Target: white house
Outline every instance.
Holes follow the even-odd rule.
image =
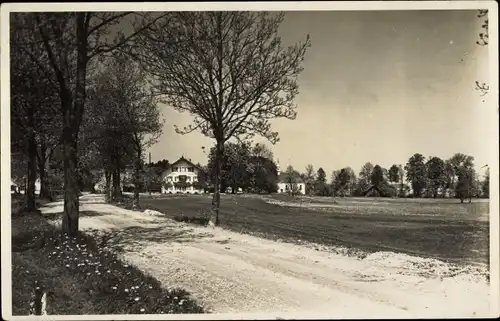
[[[189,160],[183,157],[182,157],[170,165],[169,168],[162,173],[162,193],[183,193],[196,194],[203,193],[204,190],[195,185],[198,181],[198,175],[200,168]]]
[[[304,195],[306,194],[305,183],[299,175],[298,175],[293,179],[293,183],[291,185],[289,177],[288,178],[286,174],[281,172],[280,169],[279,162],[277,165],[277,173],[278,177],[277,188],[277,193],[289,193],[293,190],[295,190],[295,193]]]
[[[11,179],[11,193],[16,193],[20,192],[19,189],[19,185],[17,184]]]
[[[24,195],[27,183],[26,181],[23,187],[22,185],[15,183],[11,178],[11,193],[20,193]],[[39,195],[41,188],[41,183],[39,178],[38,177],[35,181],[35,194]]]

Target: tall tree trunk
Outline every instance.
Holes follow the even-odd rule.
[[[217,140],[216,146],[215,175],[214,189],[214,193],[212,201],[212,212],[210,216],[210,222],[216,226],[220,224],[219,218],[220,202],[220,192],[221,172],[222,162],[224,150],[224,144],[222,140]]]
[[[450,193],[450,198],[452,198],[452,194],[453,192],[453,197],[457,196],[456,195],[455,190],[456,192],[455,180],[455,176],[453,176],[452,179],[451,183],[452,185],[451,184],[452,188],[451,189],[452,193]]]
[[[113,173],[113,177],[112,178],[113,182],[112,187],[113,185],[112,192],[112,200],[116,201],[116,200],[120,199],[122,195],[121,188],[121,176],[120,161],[120,157],[115,155],[115,159]]]
[[[38,158],[38,167],[40,183],[40,199],[46,199],[50,201],[52,200],[48,186],[47,182],[46,169],[46,161],[45,163],[44,158],[43,156],[40,158]]]
[[[91,193],[94,194],[96,193],[95,185],[96,183],[92,178],[91,181]]]
[[[50,201],[53,200],[47,180],[47,170],[52,152],[47,153],[48,149],[44,138],[43,136],[40,145],[40,152],[37,157],[38,163],[38,167],[40,182],[40,199],[46,199]]]
[[[60,84],[61,96],[61,103],[64,127],[62,140],[64,159],[64,214],[62,224],[63,229],[68,235],[73,237],[77,236],[79,227],[79,191],[77,177],[78,156],[77,151],[78,136],[81,120],[83,116],[86,93],[86,75],[88,59],[87,44],[87,28],[85,22],[85,12],[78,12],[75,18],[77,54],[74,96],[63,77],[61,73],[56,72]]]
[[[109,204],[112,198],[111,195],[111,171],[110,171],[106,169],[105,172],[105,202]]]
[[[64,126],[62,141],[64,156],[64,214],[62,224],[63,231],[73,237],[77,235],[79,227],[79,200],[78,196],[79,192],[77,177],[77,133],[75,128]]]
[[[36,181],[37,159],[37,154],[35,137],[33,132],[30,132],[28,139],[28,148],[27,152],[28,156],[28,168],[27,183],[25,195],[25,209],[27,212],[36,210],[35,185]]]
[[[137,208],[136,209],[140,208],[139,191],[140,178],[141,162],[142,154],[140,149],[138,149],[137,153],[136,157],[137,156],[135,164],[134,181],[134,191],[133,204],[133,208]]]
[[[122,195],[121,190],[121,183],[120,170],[117,168],[115,168],[112,175],[112,198],[114,201],[118,200],[121,196]]]

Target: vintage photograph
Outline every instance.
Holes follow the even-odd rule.
[[[389,9],[369,10],[360,5],[341,10],[326,1],[315,10],[283,1],[281,8],[232,3],[231,7],[179,3],[174,9],[154,9],[154,4],[107,4],[111,11],[92,3],[56,6],[32,5],[29,10],[2,4],[2,315],[4,319],[35,315],[51,317],[109,315],[113,318],[173,318],[233,318],[243,314],[261,318],[395,318],[498,317],[498,263],[498,232],[491,225],[498,221],[498,36],[497,8],[496,2],[462,2],[464,6],[405,8],[405,2],[397,2]]]

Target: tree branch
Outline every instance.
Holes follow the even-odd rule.
[[[93,58],[94,56],[102,54],[111,52],[119,48],[125,44],[133,38],[147,29],[153,24],[160,19],[168,14],[169,13],[164,13],[138,30],[135,31],[130,35],[126,37],[117,43],[113,45],[105,45],[97,46],[94,50],[94,52],[89,55],[88,58],[89,59]],[[99,27],[102,28],[102,26]],[[109,21],[108,24],[110,23]]]
[[[111,17],[107,19],[103,19],[100,23],[89,29],[87,35],[89,36],[101,28],[117,20],[133,13],[134,12],[126,12]],[[91,20],[90,14],[92,13],[86,13],[89,14],[87,21],[87,26],[90,22],[90,18]]]

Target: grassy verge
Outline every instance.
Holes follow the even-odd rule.
[[[186,313],[204,313],[203,308],[190,298],[189,293],[181,289],[164,289],[157,280],[134,267],[121,262],[112,251],[103,244],[99,244],[91,237],[82,233],[75,239],[69,238],[53,227],[41,216],[34,214],[25,214],[12,217],[13,230],[12,239],[13,250],[12,257],[12,291],[13,315],[25,315],[29,313],[30,301],[35,288],[39,287],[47,291],[47,314],[52,315],[81,314],[153,314]]]
[[[132,205],[133,203],[133,198],[127,195],[123,195],[121,199],[116,201],[112,202],[112,204],[118,207],[130,210],[153,210],[162,213],[161,210],[152,206],[141,204],[141,209],[134,209]],[[175,215],[172,219],[178,222],[182,222],[196,225],[207,226],[209,222],[209,216],[196,216],[181,214],[179,215]]]

